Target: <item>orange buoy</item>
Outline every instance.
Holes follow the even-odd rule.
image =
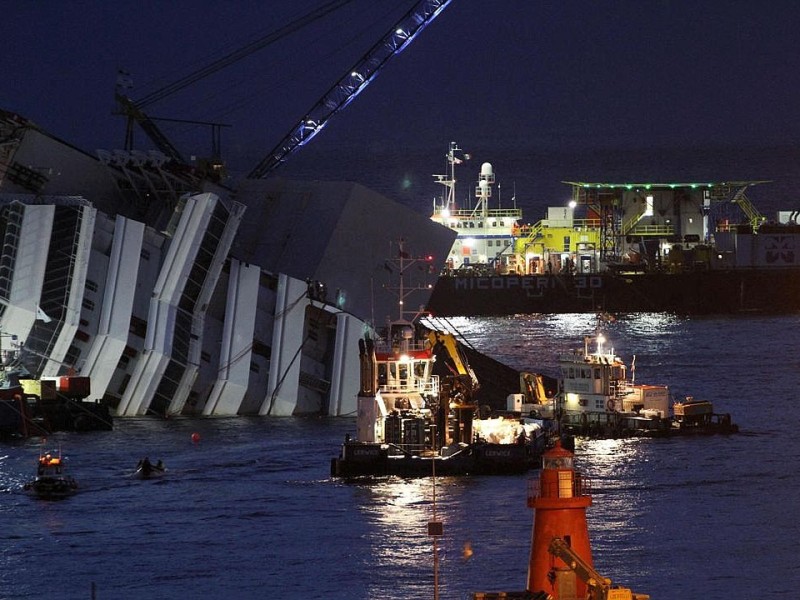
[[[585,598],[587,592],[586,583],[578,579],[563,560],[552,555],[548,549],[554,538],[559,538],[591,568],[593,564],[585,509],[591,505],[588,481],[574,467],[574,454],[561,447],[559,440],[553,448],[544,454],[538,486],[533,486],[528,497],[528,506],[535,510],[527,589],[531,591],[548,591],[555,600],[565,596],[558,592],[571,588],[575,591],[572,597]]]
[[[191,434],[191,438],[192,442],[196,444],[199,443],[200,439],[200,435],[198,432],[194,432]]]

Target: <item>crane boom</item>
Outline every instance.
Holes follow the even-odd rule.
[[[273,32],[246,45],[168,85],[161,88],[136,101],[129,97],[120,90],[130,86],[129,78],[125,76],[125,85],[119,86],[115,94],[119,114],[127,117],[126,141],[125,146],[127,150],[133,149],[133,124],[137,123],[158,149],[171,159],[182,164],[187,163],[176,147],[157,126],[154,118],[147,115],[143,109],[150,104],[163,99],[279,40],[351,2],[353,0],[332,0],[317,9]],[[193,121],[182,121],[189,123],[195,123],[214,126],[216,135],[222,124]],[[176,119],[160,119],[176,121]]]
[[[249,174],[248,178],[263,178],[285,161],[290,155],[317,135],[333,115],[348,105],[374,78],[390,58],[399,54],[452,0],[421,0],[396,23],[387,34],[366,53],[306,114],[279,143]]]
[[[649,600],[649,595],[633,593],[629,588],[612,588],[611,580],[604,577],[579,555],[562,539],[555,536],[550,542],[548,550],[552,555],[559,558],[583,581],[587,584],[587,599],[594,600]]]

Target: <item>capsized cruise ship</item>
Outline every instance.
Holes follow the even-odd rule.
[[[244,180],[235,190],[215,182],[201,162],[191,169],[174,163],[158,152],[100,150],[93,156],[49,134],[24,117],[0,110],[0,333],[4,342],[2,360],[6,365],[11,357],[35,378],[74,374],[91,377],[92,397],[102,399],[116,416],[163,415],[354,415],[359,382],[358,340],[370,323],[380,325],[396,312],[398,299],[391,283],[398,277],[387,260],[398,251],[397,239],[417,254],[435,257],[436,269],[415,269],[406,285],[420,290],[414,301],[423,306],[456,233],[360,185],[346,182],[295,182],[280,178]]]

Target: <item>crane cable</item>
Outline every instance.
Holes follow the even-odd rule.
[[[354,0],[331,0],[330,2],[277,30],[242,47],[172,83],[147,95],[134,103],[137,108],[141,109],[187,87],[192,84],[256,52],[307,25],[319,19],[349,3]]]

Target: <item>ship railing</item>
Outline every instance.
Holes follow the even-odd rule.
[[[653,236],[665,236],[674,235],[674,227],[671,225],[662,224],[648,225],[639,225],[635,224],[632,228],[627,230],[623,229],[623,235],[629,234],[630,235]]]
[[[420,378],[422,379],[402,378],[380,385],[381,391],[385,393],[417,393],[424,396],[434,396],[439,394],[440,386],[439,376],[432,376],[428,379]]]
[[[430,379],[418,381],[418,390],[420,394],[427,395],[439,395],[440,383],[439,376],[434,375],[430,377]]]
[[[591,496],[592,484],[591,479],[576,471],[560,471],[558,481],[541,481],[541,479],[530,479],[528,485],[528,506],[533,508],[533,501],[540,498],[561,498],[580,497]],[[566,473],[570,473],[571,477],[566,477]]]
[[[555,221],[555,223],[566,223],[566,225],[560,224],[552,224],[549,219],[543,219],[539,224],[541,229],[552,227],[557,228],[569,227],[575,230],[580,230],[599,229],[601,221],[598,219],[582,219],[560,220]]]
[[[497,209],[490,209],[492,218],[504,218],[508,217],[518,220],[522,218],[522,210],[514,208],[504,209],[501,208]],[[476,216],[475,208],[471,209],[454,209],[449,211],[450,217],[455,219],[462,218],[472,218]],[[441,211],[438,211],[440,216]]]
[[[621,231],[622,235],[624,235],[632,231],[634,228],[645,215],[645,211],[644,206],[641,212],[634,213],[627,221],[622,223]]]
[[[751,226],[755,229],[767,219],[761,215],[746,195],[747,184],[740,188],[735,194],[731,202],[738,204],[746,216]]]
[[[591,360],[590,356],[584,354],[583,350],[573,349],[572,352],[560,354],[558,358],[559,362],[564,363],[570,363],[563,366],[572,366],[590,362]]]
[[[633,392],[633,385],[627,380],[612,380],[609,384],[611,394],[616,402],[617,401],[621,400]],[[617,405],[621,408],[621,403]]]
[[[547,219],[543,219],[532,225],[523,225],[518,228],[518,238],[523,246],[531,244],[535,242],[537,236],[541,235],[544,229],[552,227],[554,228],[563,226],[553,224]],[[569,222],[568,227],[577,231],[583,231],[596,230],[600,228],[601,223],[600,219],[573,219]]]
[[[430,349],[429,343],[425,340],[411,340],[399,342],[393,342],[380,338],[375,341],[375,350],[378,352],[388,353],[399,352],[423,352]]]

